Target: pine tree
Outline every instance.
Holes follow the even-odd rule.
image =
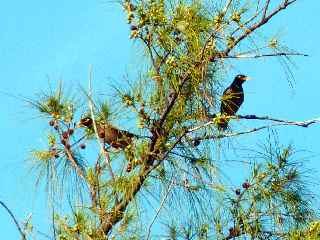
[[[85,90],[75,98],[67,97],[61,85],[54,92],[49,92],[30,102],[48,122],[48,148],[32,151],[33,165],[40,181],[45,181],[54,211],[52,239],[68,240],[139,239],[316,239],[320,232],[319,222],[316,217],[317,210],[313,205],[312,193],[308,189],[306,173],[292,145],[285,146],[280,143],[270,129],[270,138],[262,145],[255,146],[246,155],[251,171],[235,188],[227,181],[227,171],[217,157],[222,152],[228,154],[230,150],[224,140],[231,140],[241,134],[243,138],[274,125],[294,125],[298,127],[306,127],[318,121],[297,122],[253,115],[243,115],[225,116],[220,114],[220,98],[228,71],[229,59],[236,61],[241,58],[286,57],[303,54],[287,50],[274,38],[267,40],[259,38],[263,25],[272,23],[271,19],[293,5],[297,0],[284,0],[273,2],[269,0],[255,1],[236,0],[204,1],[125,0],[121,4],[127,16],[131,39],[137,43],[137,48],[144,48],[145,70],[137,80],[132,80],[125,89],[113,89],[117,97],[113,99],[107,98],[100,102],[90,89]],[[243,130],[236,125],[243,120],[249,120],[257,124],[256,128]],[[223,132],[218,127],[226,118],[230,127]],[[70,212],[58,211],[57,206],[69,204]],[[28,235],[32,228],[24,228],[24,234]],[[86,102],[88,107],[79,106],[79,102]],[[67,199],[54,197],[63,194]],[[237,159],[235,166],[244,159]],[[117,110],[121,115],[114,115]],[[257,125],[263,121],[265,125]]]

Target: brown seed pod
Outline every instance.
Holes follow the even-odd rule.
[[[55,125],[55,121],[54,120],[50,120],[49,123],[49,125],[53,127]]]
[[[131,172],[132,168],[132,164],[130,161],[127,166],[126,172],[129,172],[127,173]]]
[[[66,131],[65,130],[62,134],[63,139],[68,139],[69,135],[70,134]]]
[[[70,137],[74,132],[74,129],[73,128],[69,128],[71,129],[68,129],[68,133]]]
[[[133,30],[138,30],[138,27],[134,25],[131,25],[130,30],[135,31]]]
[[[250,187],[250,183],[247,181],[245,181],[242,185],[242,186],[244,189],[248,189]]]
[[[236,189],[235,192],[238,197],[241,193],[241,190],[240,189]]]

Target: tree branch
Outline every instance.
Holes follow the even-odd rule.
[[[247,25],[250,23],[260,15],[263,10],[264,9],[261,9],[259,8],[260,4],[260,0],[259,0],[257,4],[257,5],[256,9],[255,14],[254,14],[243,23],[231,33],[231,37],[232,36],[236,33],[241,29],[242,29]]]
[[[0,201],[0,205],[2,205],[8,213],[14,222],[23,240],[26,240],[26,236],[24,232],[22,230],[17,220],[12,212],[6,205],[4,202]]]
[[[101,227],[105,235],[108,235],[114,225],[121,221],[124,213],[127,207],[132,200],[139,191],[141,188],[145,180],[152,171],[156,166],[145,165],[140,171],[138,175],[139,180],[132,185],[131,188],[131,194],[126,198],[124,197],[119,203],[115,205],[109,213],[105,216],[105,220],[102,222]]]
[[[314,119],[302,121],[296,121],[286,120],[274,118],[267,116],[261,116],[261,117],[254,115],[238,115],[234,117],[238,119],[242,119],[263,120],[267,120],[275,122],[283,123],[286,125],[294,125],[304,127],[310,127],[308,126],[312,124],[319,123],[320,121],[320,117]]]
[[[261,120],[266,120],[270,121],[275,122],[275,123],[255,128],[250,129],[246,131],[237,132],[231,133],[226,133],[216,134],[199,137],[193,138],[194,141],[199,141],[213,139],[218,139],[237,136],[255,132],[259,131],[263,129],[269,128],[277,126],[295,126],[304,127],[306,128],[313,124],[320,123],[320,118],[310,119],[312,120],[298,121],[291,121],[273,118],[267,116],[259,117],[255,115],[238,115],[234,117],[231,118],[237,119],[236,118],[240,119]],[[216,123],[214,121],[210,121],[205,124],[189,129],[188,133],[195,131],[196,131],[202,128]]]
[[[262,19],[266,18],[266,15],[269,7],[270,1],[271,0],[267,0],[264,8],[263,13]]]
[[[89,71],[89,91],[88,102],[92,120],[93,120],[93,124],[95,135],[101,151],[105,157],[106,161],[105,161],[111,178],[114,184],[116,181],[115,176],[112,169],[110,158],[108,151],[105,148],[104,144],[100,141],[100,137],[99,137],[95,120],[94,111],[94,109],[92,97],[92,66],[90,66]],[[118,200],[118,195],[116,192],[115,195],[116,203],[118,203],[119,199]],[[97,165],[98,165],[99,158],[98,158],[96,166]]]
[[[297,1],[298,0],[294,0],[288,1],[290,0],[285,0],[275,9],[268,15],[266,16],[263,15],[262,19],[258,22],[254,24],[250,27],[241,35],[233,42],[232,46],[227,47],[222,53],[222,54],[220,55],[225,56],[229,55],[230,51],[240,42],[247,37],[256,30],[267,23],[270,19],[293,3]],[[265,6],[268,7],[269,3]]]
[[[151,230],[152,226],[157,218],[160,212],[163,207],[166,200],[169,195],[170,192],[174,184],[174,180],[172,179],[163,198],[157,211],[148,228],[146,240],[148,240],[150,237]]]
[[[277,52],[278,53],[262,54],[257,54],[259,55],[251,54],[244,54],[240,53],[235,55],[222,56],[222,58],[233,58],[237,59],[254,58],[273,57],[286,56],[301,56],[308,57],[309,55],[301,53],[297,53]]]
[[[188,79],[189,78],[189,74],[190,73],[186,72],[182,79],[181,83],[180,83],[178,91],[175,91],[171,97],[169,102],[161,115],[159,121],[159,127],[162,127],[163,124],[168,114],[169,114],[177,99],[180,91],[182,87],[183,87],[185,83]]]
[[[139,181],[135,182],[131,189],[131,194],[127,198],[125,197],[120,201],[113,206],[111,211],[107,215],[104,220],[102,224],[102,229],[105,235],[108,235],[114,225],[121,221],[123,215],[127,207],[131,201],[140,190],[145,180],[152,171],[154,169],[162,162],[160,161],[153,165],[154,159],[154,155],[150,153],[145,165],[141,169],[138,175]],[[189,72],[186,72],[182,78],[178,91],[175,91],[171,97],[168,103],[164,109],[158,121],[154,123],[153,127],[157,130],[161,130],[164,123],[168,115],[172,109],[179,95],[181,89],[189,78]],[[158,133],[153,133],[151,144],[150,142],[149,152],[152,153],[154,152],[155,145],[159,136]]]
[[[70,149],[66,146],[64,146],[64,147],[66,154],[67,157],[71,163],[71,164],[75,169],[77,173],[81,178],[85,179],[85,174],[83,170],[79,165],[77,161],[74,157],[73,154]]]
[[[228,0],[226,3],[226,4],[222,12],[222,15],[225,15],[227,12],[229,8],[230,7],[233,0]]]

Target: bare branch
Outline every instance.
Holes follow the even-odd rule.
[[[7,206],[4,202],[0,201],[0,205],[2,205],[8,213],[14,222],[23,240],[26,240],[26,236],[25,234],[22,230],[17,220],[12,212]]]
[[[262,19],[266,18],[266,15],[269,7],[270,1],[271,0],[267,0],[264,8],[263,13]]]
[[[225,138],[234,137],[238,136],[255,132],[260,131],[260,130],[276,126],[283,125],[287,125],[285,124],[271,124],[269,125],[268,125],[256,128],[251,129],[247,131],[238,132],[226,134],[206,135],[208,136],[201,137],[197,137],[192,140],[196,140],[201,141],[203,140],[216,139],[220,139]]]
[[[268,117],[269,116],[260,117],[253,115],[247,115],[243,116],[239,115],[234,117],[235,118],[245,119],[262,120],[267,120],[271,121],[275,123],[251,129],[246,131],[230,133],[226,133],[216,134],[199,137],[194,138],[193,140],[197,140],[199,141],[213,139],[219,139],[238,136],[255,132],[268,128],[279,126],[291,126],[308,127],[313,124],[320,123],[320,118],[310,119],[312,120],[298,121],[290,121],[279,119]],[[189,129],[189,132],[195,131],[199,129],[209,125],[214,124],[214,120],[209,122],[201,126],[196,127],[192,129]]]
[[[157,210],[155,215],[150,224],[148,228],[146,240],[148,240],[150,238],[151,230],[152,227],[160,212],[163,207],[166,200],[169,195],[170,192],[173,186],[175,181],[173,180],[171,180],[170,185],[169,185],[165,194],[162,200],[158,209]]]
[[[261,117],[254,115],[237,115],[233,116],[228,116],[229,119],[240,119],[263,120],[267,120],[279,123],[283,123],[280,125],[294,125],[304,127],[310,127],[308,126],[312,124],[319,123],[320,121],[320,117],[314,119],[302,121],[293,121],[280,119],[274,118],[267,116],[261,116]],[[217,117],[214,117],[213,120],[207,122],[207,123],[191,128],[187,130],[187,133],[190,133],[206,127],[210,125],[214,125],[215,123],[215,118]]]
[[[255,58],[274,57],[285,56],[302,56],[307,57],[310,55],[301,53],[280,52],[276,52],[278,53],[262,54],[257,54],[259,55],[251,54],[243,54],[241,53],[234,55],[223,56],[222,58],[230,58],[243,59],[248,58],[246,59]]]
[[[237,28],[231,33],[232,36],[241,29],[245,29],[243,28],[254,20],[260,15],[263,10],[259,8],[260,4],[260,0],[259,0],[257,4],[257,5],[256,9],[255,14],[254,14],[249,18],[245,21]]]
[[[218,139],[237,136],[251,133],[259,131],[268,128],[278,126],[286,126],[290,125],[293,126],[308,127],[313,124],[320,122],[320,118],[316,118],[311,120],[299,121],[291,121],[279,119],[274,118],[266,116],[259,117],[255,115],[238,115],[236,116],[231,116],[230,119],[237,119],[266,120],[275,122],[275,124],[271,124],[251,129],[246,131],[231,133],[224,133],[205,136],[193,138],[192,140],[197,141],[212,139]],[[171,152],[182,140],[187,134],[191,133],[209,126],[215,124],[214,118],[213,120],[201,125],[191,128],[190,128],[185,131],[180,135],[166,152],[159,160],[158,164],[166,158]]]
[[[66,155],[69,160],[71,164],[75,169],[77,173],[81,178],[85,179],[85,174],[83,170],[79,165],[77,161],[74,157],[72,152],[71,151],[69,147],[65,146],[64,147],[66,154]]]
[[[245,119],[262,120],[267,120],[275,122],[283,123],[286,125],[294,125],[304,127],[310,127],[308,126],[312,124],[319,123],[320,121],[320,117],[318,118],[313,119],[309,120],[301,121],[294,121],[278,119],[266,116],[258,117],[260,116],[252,115],[237,115],[236,118],[241,119]]]
[[[159,74],[159,70],[157,66],[156,67],[156,62],[154,56],[153,57],[153,52],[150,44],[147,40],[142,37],[144,36],[140,36],[140,39],[144,42],[147,47],[152,63],[153,67],[156,69],[158,74]],[[158,55],[157,52],[156,54]]]
[[[90,64],[89,75],[89,87],[88,102],[90,110],[92,121],[93,119],[93,124],[94,130],[98,144],[99,144],[101,152],[104,154],[106,160],[106,164],[111,178],[114,184],[116,182],[114,173],[113,172],[111,165],[109,153],[106,150],[103,143],[100,141],[100,137],[99,137],[95,120],[94,111],[94,106],[92,98],[92,67]],[[116,202],[118,202],[118,197],[117,193],[115,194]],[[99,160],[99,158],[97,161],[97,165]]]
[[[291,1],[286,0],[283,2],[275,9],[268,15],[263,17],[260,21],[254,24],[250,27],[241,35],[233,42],[232,46],[227,47],[222,53],[221,55],[223,56],[227,56],[234,47],[240,42],[244,39],[246,38],[256,30],[267,23],[269,20],[281,11],[285,9],[290,5],[296,1],[297,0],[293,0]]]
[[[76,171],[78,175],[79,176],[84,179],[85,179],[85,173],[81,167],[78,162],[75,158],[72,151],[71,152],[71,147],[75,145],[73,144],[74,145],[63,144],[67,159],[68,159],[72,166]],[[62,134],[60,128],[58,128],[58,132],[60,137],[61,142],[62,140]]]
[[[228,0],[226,3],[226,4],[222,12],[222,15],[225,15],[227,12],[229,8],[230,7],[233,0]]]

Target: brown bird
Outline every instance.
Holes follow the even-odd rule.
[[[250,78],[244,75],[240,74],[241,75],[237,75],[232,83],[229,87],[225,89],[221,98],[221,104],[220,111],[221,117],[217,125],[220,130],[224,130],[227,128],[229,120],[230,120],[229,116],[234,116],[244,101],[244,94],[243,90],[242,85],[245,81],[250,79]]]
[[[118,129],[110,124],[111,123],[102,123],[96,122],[96,126],[98,135],[101,139],[105,139],[103,141],[112,147],[117,148],[124,149],[131,144],[132,144],[132,139],[135,135],[127,131]],[[78,124],[79,127],[86,127],[90,129],[94,129],[92,118],[88,117],[84,117],[86,118],[82,118]]]

